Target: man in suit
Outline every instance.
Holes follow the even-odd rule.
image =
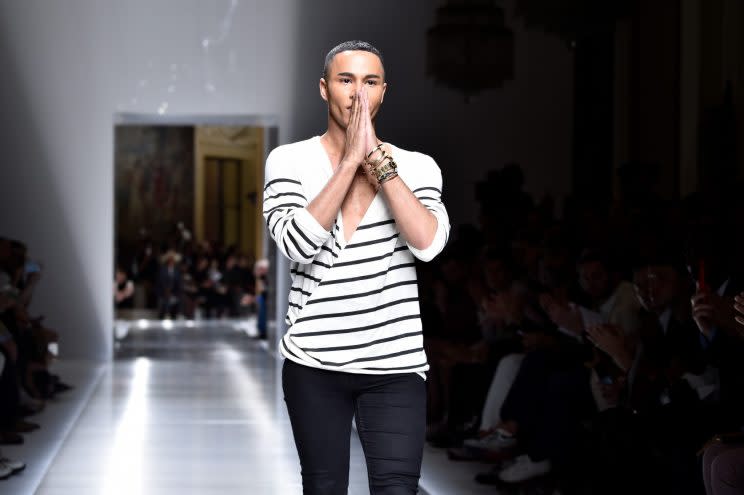
[[[159,271],[157,282],[157,287],[159,319],[163,319],[167,313],[170,318],[175,319],[179,312],[180,308],[182,284],[182,277],[179,269],[177,265],[180,257],[175,251],[168,251],[164,256],[164,262]]]

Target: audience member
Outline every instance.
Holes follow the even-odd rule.
[[[42,264],[30,258],[25,243],[0,237],[0,445],[15,445],[24,443],[24,435],[39,429],[41,425],[26,420],[27,416],[40,412],[55,395],[68,390],[70,386],[62,382],[60,377],[49,371],[54,355],[49,351],[50,344],[59,342],[59,334],[43,324],[44,316],[32,316],[29,309],[36,288],[42,278],[43,270]],[[13,460],[0,453],[0,481],[23,470],[26,464]]]

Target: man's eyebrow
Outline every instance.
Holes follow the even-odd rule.
[[[337,76],[354,77],[356,77],[355,74],[347,72],[342,72],[337,74]],[[366,79],[381,79],[381,76],[380,76],[376,74],[369,74],[364,77]]]

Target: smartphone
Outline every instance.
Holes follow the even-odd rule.
[[[698,266],[698,274],[697,278],[698,284],[698,291],[706,291],[707,287],[705,279],[705,260],[700,258]]]
[[[36,262],[32,260],[27,260],[24,267],[25,273],[28,274],[39,272],[41,271],[41,269],[40,265]]]
[[[612,385],[614,384],[614,380],[612,376],[607,375],[605,376],[601,376],[599,379],[600,383],[604,384],[605,385]]]

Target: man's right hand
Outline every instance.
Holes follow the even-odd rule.
[[[570,331],[578,336],[582,335],[584,328],[583,318],[580,310],[576,307],[570,304],[564,305],[560,303],[549,294],[545,293],[540,296],[539,301],[541,306],[553,323],[558,326]]]
[[[706,291],[696,292],[691,299],[691,304],[692,316],[699,330],[706,338],[710,338],[714,327],[714,313],[715,309],[710,297],[710,293]]]
[[[738,333],[740,337],[744,338],[744,292],[740,292],[734,299],[735,320],[738,325],[736,326]]]
[[[343,157],[341,161],[346,163],[351,166],[360,166],[364,161],[369,150],[366,149],[367,123],[369,119],[364,117],[363,113],[365,109],[362,100],[363,95],[361,91],[367,91],[364,89],[355,93],[352,103],[350,119],[346,129],[346,139],[344,153]]]

